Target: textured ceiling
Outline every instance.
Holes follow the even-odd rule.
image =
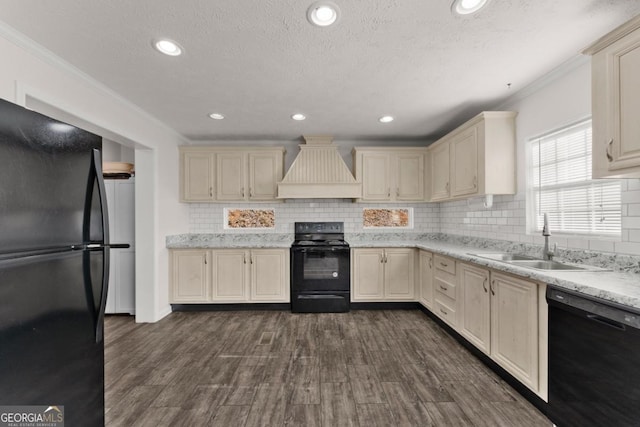
[[[232,139],[295,139],[304,134],[330,134],[339,139],[394,139],[431,138],[440,135],[482,110],[493,106],[576,55],[586,45],[640,13],[640,0],[494,0],[476,16],[464,18],[450,14],[451,0],[335,0],[342,12],[339,24],[326,28],[313,27],[306,21],[306,10],[314,0],[189,0],[185,1],[165,0],[0,0],[0,20],[134,103],[191,140]],[[186,51],[179,57],[167,57],[151,49],[152,40],[164,36],[178,41]],[[301,111],[309,117],[304,123],[290,120],[290,114]],[[382,125],[376,119],[387,114],[397,117],[393,123]],[[225,120],[215,122],[206,116],[213,111],[225,114]]]

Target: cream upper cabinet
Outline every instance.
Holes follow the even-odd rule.
[[[442,141],[436,146],[430,147],[431,173],[431,201],[437,201],[449,199],[450,195],[450,145],[449,141]]]
[[[538,348],[539,344],[538,325],[538,295],[537,284],[525,280],[494,272],[491,276],[490,291],[492,295],[491,308],[491,357],[495,361],[520,381],[536,392],[539,387],[539,355]]]
[[[491,297],[489,289],[490,285],[489,281],[490,275],[488,270],[464,263],[458,263],[458,271],[460,286],[460,302],[459,333],[487,355],[490,354],[491,323],[490,316],[490,309]]]
[[[277,184],[283,177],[285,151],[283,147],[246,147],[242,148],[228,147],[190,147],[180,147],[181,157],[181,201],[188,202],[235,201],[277,201]]]
[[[246,153],[240,152],[221,152],[216,154],[216,178],[217,186],[216,199],[225,201],[230,200],[245,200],[247,195],[246,174]]]
[[[450,153],[451,157],[450,162],[450,193],[451,197],[456,197],[468,195],[472,195],[478,192],[478,126],[472,126],[456,135],[450,142]]]
[[[426,148],[416,147],[356,147],[353,151],[354,165],[356,180],[361,181],[363,185],[363,196],[359,201],[409,202],[425,200],[425,170]]]
[[[193,250],[171,249],[170,303],[236,303],[289,302],[289,249],[235,249]]]
[[[420,249],[419,254],[419,301],[426,307],[431,309],[433,306],[433,255],[429,252]]]
[[[606,35],[583,52],[592,56],[592,120],[593,131],[592,138],[593,178],[640,178],[640,102],[640,16],[639,16]]]
[[[410,248],[357,248],[352,250],[352,301],[391,301],[396,300],[411,301],[415,299],[415,250]]]
[[[431,190],[430,201],[443,201],[492,194],[516,194],[516,170],[515,118],[518,113],[506,111],[491,111],[482,113],[475,117],[437,141],[428,148],[431,161]]]
[[[209,262],[209,252],[205,250],[172,250],[170,269],[171,285],[171,302],[180,303],[207,302],[209,299],[210,275]]]
[[[214,201],[215,197],[214,193],[215,189],[215,154],[208,151],[190,151],[186,152],[181,152],[180,173],[181,181],[181,201],[203,202]]]

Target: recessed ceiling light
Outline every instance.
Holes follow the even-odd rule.
[[[338,6],[332,2],[328,1],[319,1],[312,4],[307,11],[307,18],[311,24],[324,27],[334,24],[338,20],[340,12]]]
[[[301,121],[306,119],[306,117],[305,115],[300,113],[296,113],[291,116],[292,119],[297,121]]]
[[[394,119],[394,117],[390,116],[383,116],[378,119],[380,123],[389,123],[393,121]]]
[[[216,120],[220,120],[224,119],[224,115],[219,113],[212,113],[208,115],[210,118]]]
[[[176,42],[166,39],[161,39],[154,42],[154,47],[160,52],[167,55],[172,56],[177,56],[182,53],[182,49]]]
[[[467,15],[472,14],[478,11],[488,4],[490,0],[454,0],[451,9],[454,14],[463,15]]]

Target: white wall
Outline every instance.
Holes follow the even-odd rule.
[[[543,244],[543,238],[536,234],[528,233],[526,196],[528,141],[532,138],[591,116],[591,73],[589,57],[580,57],[567,63],[560,69],[530,86],[499,107],[499,109],[519,111],[516,122],[517,146],[517,174],[518,188],[516,196],[497,196],[492,209],[484,209],[481,203],[475,200],[442,203],[440,207],[440,230],[445,233]],[[592,239],[554,235],[551,242],[557,242],[560,247],[627,254],[640,254],[640,179],[622,180],[622,235],[620,239]]]
[[[136,320],[144,322],[156,321],[169,313],[168,294],[168,253],[165,247],[165,235],[183,233],[188,227],[188,208],[178,202],[178,145],[186,143],[179,135],[133,105],[4,25],[0,22],[0,55],[3,59],[0,69],[0,97],[86,129],[136,150],[136,241],[139,242],[136,257],[137,274],[136,279]],[[144,160],[138,163],[138,157]]]

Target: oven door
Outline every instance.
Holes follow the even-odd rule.
[[[323,247],[293,247],[291,251],[292,279],[291,284],[293,292],[319,292],[350,291],[350,251],[348,247],[337,247],[325,246]]]

